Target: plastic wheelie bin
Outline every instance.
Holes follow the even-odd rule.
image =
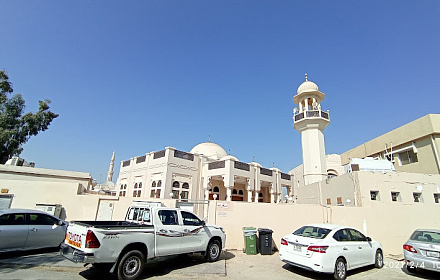
[[[247,255],[253,255],[257,254],[257,229],[253,227],[243,227],[244,242],[245,246],[244,245],[244,250]]]
[[[272,253],[272,235],[273,231],[269,229],[265,228],[260,228],[258,229],[259,237],[259,251],[261,255],[271,255]]]

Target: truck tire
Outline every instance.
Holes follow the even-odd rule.
[[[133,280],[139,277],[143,271],[145,264],[145,256],[140,251],[136,250],[132,250],[125,253],[121,259],[118,264],[117,272],[118,280]]]
[[[221,253],[221,245],[220,241],[216,240],[212,240],[208,245],[205,255],[205,257],[209,262],[213,262],[218,261],[219,258]]]

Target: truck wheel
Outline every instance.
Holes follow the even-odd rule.
[[[144,268],[145,262],[145,257],[139,250],[133,250],[126,253],[121,259],[118,265],[117,275],[119,280],[133,280],[140,276]]]
[[[221,245],[220,241],[216,240],[212,240],[208,245],[207,250],[205,254],[205,258],[210,262],[213,262],[218,261],[219,258],[221,253]]]

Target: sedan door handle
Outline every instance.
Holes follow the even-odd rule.
[[[163,233],[167,233],[167,230],[163,229],[161,229],[160,232]]]
[[[185,233],[189,233],[191,231],[187,229],[184,229],[183,232]]]
[[[33,231],[36,232],[38,230],[35,228],[33,228],[29,231]]]
[[[343,247],[343,250],[348,250],[348,248],[347,247]]]
[[[362,246],[359,246],[358,249],[362,249]]]

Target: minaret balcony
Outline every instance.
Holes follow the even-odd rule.
[[[294,115],[294,123],[296,123],[305,119],[316,119],[320,118],[330,121],[329,116],[329,112],[324,111],[320,110],[307,110],[302,112],[301,112]]]

